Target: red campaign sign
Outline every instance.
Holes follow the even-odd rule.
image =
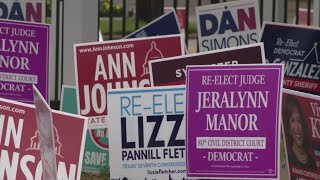
[[[303,25],[308,25],[308,9],[303,8],[299,8],[298,14],[299,14],[298,18],[299,17],[298,24]],[[314,11],[312,8],[310,11],[310,25],[314,25],[313,19],[314,15]],[[293,23],[295,23],[296,20],[295,20],[297,17],[296,18],[295,16],[294,21]]]
[[[75,45],[75,62],[78,104],[78,111],[82,115],[90,117],[88,127],[89,129],[107,127],[107,89],[150,87],[151,85],[150,81],[148,60],[160,59],[168,57],[178,56],[184,54],[183,38],[179,35],[169,35],[167,36],[157,36],[153,37],[129,39],[104,42],[80,44]]]
[[[0,179],[41,179],[43,171],[41,160],[39,140],[39,134],[37,130],[36,113],[33,105],[26,104],[0,98]],[[56,111],[52,111],[53,123],[53,128],[56,159],[57,171],[57,175],[58,179],[80,179],[80,175],[82,166],[82,160],[86,133],[87,119],[83,117],[68,114]]]
[[[320,100],[319,96],[309,94],[291,90],[285,89],[283,91],[282,110],[282,114],[283,132],[285,141],[287,157],[288,161],[290,179],[320,179]]]
[[[292,89],[303,90],[301,91],[311,92],[309,91],[316,92],[320,92],[320,90],[319,81],[307,79],[298,78],[286,77],[284,80],[284,88]]]

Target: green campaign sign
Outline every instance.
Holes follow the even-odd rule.
[[[62,88],[61,98],[60,111],[66,112],[74,114],[78,114],[77,109],[77,105],[76,90],[75,86],[71,86],[63,85]]]
[[[85,148],[83,158],[82,170],[88,172],[99,173],[103,170],[109,170],[109,149],[108,128],[103,128],[101,129],[93,129],[87,131]],[[78,114],[77,108],[76,87],[72,86],[63,85],[62,90],[60,110],[64,112],[70,112],[68,113]]]

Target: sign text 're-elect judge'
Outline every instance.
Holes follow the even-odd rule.
[[[278,142],[279,134],[279,114],[280,90],[282,86],[282,66],[254,65],[247,65],[245,66],[191,66],[187,67],[187,138],[189,138],[187,145],[187,168],[188,174],[194,177],[240,178],[248,177],[268,179],[276,179],[278,176],[278,158],[279,146]],[[270,160],[265,161],[266,158]]]

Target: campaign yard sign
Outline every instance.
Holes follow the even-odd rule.
[[[282,115],[283,131],[285,139],[286,149],[288,162],[289,166],[290,178],[295,180],[298,179],[320,179],[320,100],[319,96],[317,96],[287,89],[284,89],[283,92]]]
[[[41,161],[39,141],[39,132],[37,131],[37,127],[35,107],[31,105],[17,102],[0,98],[0,179],[41,179],[43,170]],[[79,180],[81,171],[83,151],[84,147],[87,123],[87,118],[79,116],[64,113],[57,111],[52,111],[55,151],[57,163],[57,179],[75,179]]]
[[[186,74],[186,65],[209,65],[213,64],[218,65],[246,64],[260,64],[265,63],[264,47],[262,43],[257,43],[255,44],[247,45],[236,47],[218,50],[214,51],[192,54],[179,57],[163,58],[165,59],[155,60],[149,61],[150,77],[152,86],[180,85],[185,84]]]
[[[33,95],[32,84],[35,84],[46,100],[47,102],[49,98],[49,47],[49,43],[50,35],[49,37],[50,25],[26,22],[4,20],[0,20],[0,97],[27,103],[33,103]]]
[[[45,22],[45,8],[46,2],[41,0],[26,0],[22,1],[12,0],[1,0],[0,5],[0,19],[9,19],[14,20],[25,21],[43,23]]]
[[[56,159],[53,128],[52,115],[51,109],[42,96],[36,87],[33,84],[33,89],[35,109],[36,115],[37,129],[39,134],[38,139],[39,137],[39,143],[40,149],[41,159],[43,170],[43,176],[42,174],[43,179],[54,180],[58,179],[57,178]]]
[[[166,36],[161,36],[120,40],[104,42],[77,44],[74,46],[76,77],[78,104],[78,112],[82,115],[90,117],[89,120],[89,128],[103,128],[107,127],[108,116],[107,107],[107,93],[108,89],[130,88],[139,87],[147,87],[151,85],[150,81],[148,61],[168,57],[178,56],[184,54],[183,39],[181,35],[170,35]]]
[[[298,24],[303,25],[308,25],[308,15],[310,11],[310,25],[314,26],[314,19],[313,21],[314,15],[314,10],[312,9],[311,8],[309,12],[308,9],[304,8],[299,8],[298,11]],[[293,20],[293,24],[296,24],[296,20],[297,16],[295,16]]]
[[[279,179],[280,127],[280,113],[283,65],[244,65],[222,66],[187,66],[187,82],[186,86],[187,104],[186,116],[187,120],[186,131],[187,136],[186,147],[187,172],[188,176],[195,177],[231,178],[240,179]]]
[[[176,10],[177,19],[178,19],[181,31],[184,33],[186,28],[186,16],[187,10],[186,12],[186,7],[176,7],[175,12]],[[174,10],[174,7],[164,7],[164,12],[166,13],[171,11]]]
[[[110,167],[111,179],[129,179],[154,180],[177,179],[181,180],[186,179],[185,154],[185,104],[185,86],[173,86],[169,87],[163,87],[120,89],[108,91],[108,102],[110,122],[109,126],[110,134]]]
[[[148,24],[136,31],[126,36],[124,39],[137,38],[142,37],[146,37],[164,35],[180,34],[180,27],[178,19],[175,10],[174,12],[173,10],[168,12],[157,18]]]
[[[281,63],[285,65],[285,74],[284,87],[290,89],[320,95],[320,63],[319,56],[320,28],[316,27],[311,27],[296,25],[291,25],[280,23],[275,23],[265,22],[263,25],[260,40],[264,43],[267,63]]]
[[[101,171],[109,168],[109,148],[108,131],[106,127],[101,129],[97,129],[87,130],[84,152],[82,167],[82,171],[97,173],[100,173]],[[76,86],[71,86],[63,85],[62,88],[61,100],[60,111],[66,112],[74,114],[78,114],[77,109]]]
[[[77,104],[76,87],[74,86],[67,85],[63,84],[62,86],[61,95],[60,107],[60,111],[74,114],[78,115]]]
[[[239,1],[235,1],[229,2],[196,7],[196,15],[198,32],[199,42],[198,40],[200,52],[220,49],[250,44],[253,43],[257,43],[260,30],[259,6],[257,0],[243,0]]]

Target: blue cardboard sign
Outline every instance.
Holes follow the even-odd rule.
[[[175,11],[171,11],[159,17],[151,22],[145,26],[134,32],[125,37],[124,39],[137,38],[141,37],[145,37],[161,35],[165,35],[180,34],[180,28],[179,24]]]
[[[320,28],[297,25],[291,25],[280,23],[273,23],[267,22],[263,24],[260,41],[264,43],[265,48],[266,62],[269,63],[281,63],[285,65],[284,87],[286,88],[314,94],[320,95],[320,61],[319,56]]]

